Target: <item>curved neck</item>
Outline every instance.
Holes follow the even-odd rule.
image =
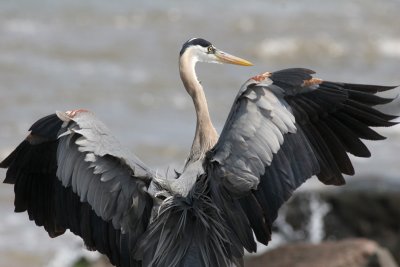
[[[197,120],[195,136],[193,142],[189,156],[188,162],[192,162],[204,158],[206,152],[214,146],[218,139],[218,135],[211,121],[203,88],[197,78],[195,71],[195,64],[196,62],[192,56],[188,53],[184,53],[180,59],[179,66],[181,79],[187,91],[192,98],[195,107]]]

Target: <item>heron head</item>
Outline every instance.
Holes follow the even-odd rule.
[[[212,44],[208,41],[204,39],[200,38],[192,38],[183,44],[180,54],[181,58],[185,54],[189,53],[190,57],[196,62],[217,63],[222,64],[226,63],[228,64],[232,64],[244,66],[252,66],[253,64],[246,60],[229,54],[222,51],[218,49]]]

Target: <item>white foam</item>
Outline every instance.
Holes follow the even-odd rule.
[[[400,39],[385,39],[377,41],[377,45],[379,52],[386,56],[395,57],[399,57],[400,59]]]
[[[345,44],[323,34],[321,34],[312,38],[312,42],[309,37],[288,37],[268,38],[262,41],[258,49],[261,56],[268,57],[276,57],[284,55],[294,57],[292,56],[298,57],[301,55],[314,55],[319,53],[318,51],[323,54],[327,54],[331,57],[339,57],[344,55],[349,51]]]
[[[325,215],[329,212],[330,208],[328,204],[324,202],[315,194],[311,194],[309,205],[311,213],[307,227],[309,241],[314,244],[320,243],[323,239],[325,234],[324,229],[324,219]]]
[[[281,37],[283,38],[267,39],[261,42],[260,48],[259,52],[265,56],[278,56],[282,54],[286,54],[289,53],[291,54],[296,52],[297,50],[297,40],[293,38],[285,37]]]
[[[24,19],[11,19],[13,20],[6,21],[3,26],[3,27],[6,31],[16,33],[30,35],[34,35],[39,29],[39,25],[36,23],[30,20]]]

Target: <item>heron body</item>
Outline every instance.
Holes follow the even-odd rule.
[[[90,112],[85,110],[60,112],[44,117],[33,124],[27,137],[0,165],[8,169],[4,183],[14,184],[16,212],[28,211],[29,219],[44,227],[51,237],[59,236],[68,229],[82,238],[88,248],[106,254],[114,265],[123,267],[142,266],[242,266],[244,249],[250,252],[256,252],[256,239],[266,246],[271,238],[271,228],[280,207],[302,183],[315,174],[324,184],[340,185],[346,183],[342,174],[353,175],[354,170],[347,153],[360,157],[370,157],[370,152],[360,139],[381,140],[385,138],[369,127],[386,127],[394,125],[396,116],[385,114],[375,109],[374,105],[390,103],[392,99],[383,98],[375,94],[395,87],[331,82],[312,77],[313,70],[295,68],[257,75],[245,82],[237,95],[220,136],[212,125],[204,92],[195,72],[196,62],[225,63],[249,66],[250,62],[220,51],[209,42],[200,38],[193,38],[184,44],[180,53],[179,70],[185,89],[192,98],[196,112],[196,131],[189,155],[182,172],[173,178],[162,177],[125,149],[112,135],[109,129]]]

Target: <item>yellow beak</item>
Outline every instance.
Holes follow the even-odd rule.
[[[244,66],[252,66],[254,65],[250,62],[246,60],[229,54],[219,50],[215,50],[214,54],[219,62],[224,63],[239,65]]]

